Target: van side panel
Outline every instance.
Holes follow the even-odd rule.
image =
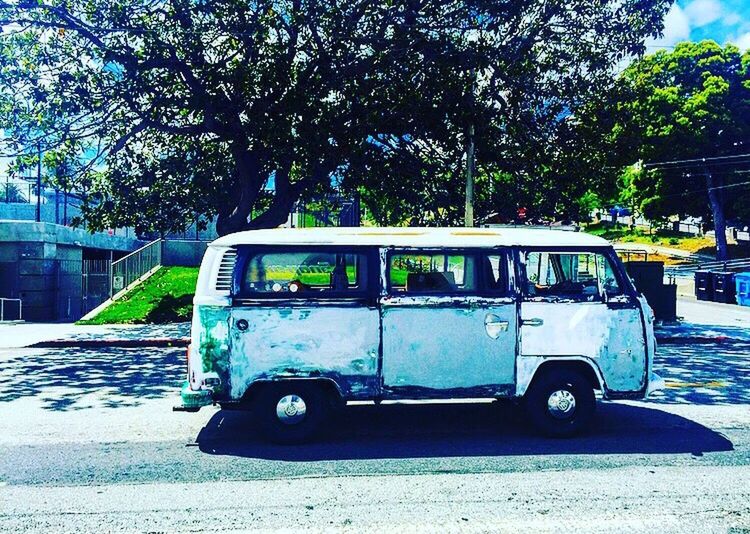
[[[551,358],[565,356],[580,356],[594,363],[600,371],[605,383],[606,393],[629,392],[639,392],[645,388],[647,365],[647,355],[640,313],[637,308],[610,309],[602,303],[560,302],[555,303],[526,301],[522,303],[523,319],[541,319],[543,327],[521,325],[521,357],[538,357]]]
[[[372,399],[378,392],[378,368],[380,333],[379,314],[377,308],[364,306],[345,306],[340,302],[298,304],[292,306],[276,303],[264,306],[243,306],[235,308],[232,313],[232,325],[243,319],[249,323],[245,331],[232,327],[232,359],[230,367],[231,397],[240,399],[254,381],[312,377],[333,379],[345,399]]]

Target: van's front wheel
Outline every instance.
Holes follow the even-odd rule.
[[[328,414],[326,398],[321,388],[305,383],[296,384],[291,383],[268,386],[262,391],[257,401],[256,407],[260,425],[264,435],[268,440],[278,443],[287,444],[303,443],[313,438],[323,425]]]
[[[536,378],[525,395],[524,401],[530,421],[537,430],[546,435],[554,437],[568,437],[578,434],[590,426],[594,416],[596,402],[593,387],[584,376],[573,371],[548,372]]]

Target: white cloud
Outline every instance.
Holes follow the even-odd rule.
[[[735,44],[742,51],[750,49],[750,31],[730,40],[729,41]]]
[[[704,26],[719,19],[722,15],[722,5],[716,0],[695,0],[686,6],[684,12],[689,19],[692,26],[697,27]]]
[[[691,29],[690,20],[683,9],[682,9],[675,3],[671,7],[664,20],[664,36],[658,39],[650,39],[646,42],[646,46],[651,47],[669,47],[681,41],[689,39]]]
[[[722,22],[725,26],[734,26],[738,24],[744,20],[741,15],[735,12],[731,12],[723,17]]]

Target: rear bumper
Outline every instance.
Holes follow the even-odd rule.
[[[648,397],[655,392],[665,389],[665,383],[664,379],[657,374],[652,372],[649,377],[645,397]]]
[[[185,381],[183,385],[180,393],[182,404],[178,406],[173,407],[173,411],[181,411],[194,412],[198,411],[201,407],[213,404],[213,392],[208,389],[192,390],[190,387],[189,382]]]

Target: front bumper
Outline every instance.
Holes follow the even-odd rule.
[[[181,394],[182,405],[173,407],[173,411],[178,411],[197,412],[201,407],[213,404],[213,392],[209,389],[192,390],[188,381],[185,381],[181,390]]]
[[[648,397],[655,392],[665,389],[666,385],[664,379],[657,374],[652,372],[649,377],[647,388],[646,390],[645,397]]]

